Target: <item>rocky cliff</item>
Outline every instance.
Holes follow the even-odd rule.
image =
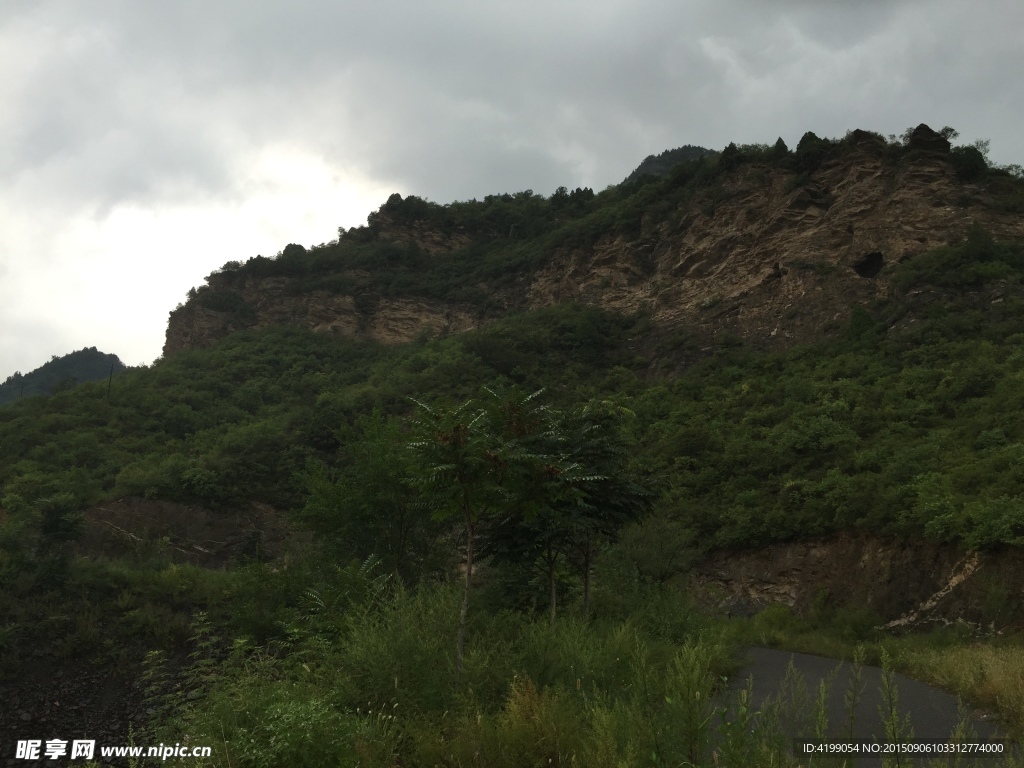
[[[584,246],[547,246],[542,263],[501,292],[500,300],[454,302],[420,295],[415,287],[386,296],[361,289],[367,274],[351,269],[328,290],[303,290],[303,279],[289,276],[262,277],[247,267],[210,276],[206,291],[171,313],[164,354],[207,345],[239,328],[291,323],[321,331],[397,344],[425,334],[456,332],[475,327],[497,312],[579,301],[621,312],[649,312],[656,327],[683,329],[700,342],[726,333],[760,346],[781,346],[811,340],[842,326],[853,305],[868,303],[886,293],[889,267],[922,251],[962,240],[975,221],[999,238],[1024,238],[1024,218],[998,203],[990,182],[961,180],[951,159],[949,141],[921,125],[896,159],[891,144],[872,132],[853,131],[809,171],[763,160],[739,163],[680,203],[651,200],[633,231],[624,234],[613,226]],[[375,240],[416,249],[433,260],[424,266],[425,274],[443,264],[446,256],[474,246],[474,237],[461,228],[432,225],[427,219],[397,222],[383,210],[371,216]],[[474,288],[483,298],[492,288],[483,282]],[[233,301],[209,301],[218,295]],[[711,162],[724,163],[728,153]]]
[[[657,324],[683,326],[705,337],[728,331],[745,340],[770,345],[811,340],[845,319],[852,305],[880,297],[887,289],[887,266],[928,249],[962,240],[975,220],[999,237],[1024,236],[1024,219],[996,211],[978,185],[960,183],[948,157],[948,145],[912,154],[904,164],[887,162],[884,141],[870,133],[853,132],[850,152],[802,179],[782,169],[753,165],[728,176],[719,200],[707,195],[673,220],[646,218],[639,240],[606,239],[593,249],[557,253],[531,284],[530,304],[540,305],[575,299],[622,311],[651,310]]]
[[[468,330],[478,325],[473,307],[461,307],[415,299],[376,299],[368,309],[352,295],[334,295],[325,291],[297,294],[289,292],[287,278],[271,278],[249,278],[234,283],[231,288],[245,303],[248,311],[241,315],[235,312],[208,308],[197,302],[189,302],[171,313],[163,353],[168,356],[184,350],[204,347],[237,330],[285,324],[299,325],[318,332],[365,338],[387,344],[409,342],[422,334],[433,335]],[[212,280],[211,290],[218,291],[218,281]]]
[[[978,626],[994,624],[995,629],[1024,626],[1018,587],[1024,574],[1024,553],[1016,548],[984,552],[964,552],[951,545],[882,539],[866,534],[841,533],[828,538],[774,544],[759,550],[740,553],[718,552],[699,564],[690,577],[702,603],[732,615],[751,615],[772,604],[783,604],[804,615],[816,609],[855,608],[872,612],[882,626],[895,630],[949,624],[959,620]]]

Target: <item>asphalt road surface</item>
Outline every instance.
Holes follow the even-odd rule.
[[[860,671],[860,692],[851,723],[848,695],[853,687],[852,663],[817,656],[763,648],[750,648],[747,654],[747,666],[729,682],[733,699],[748,685],[748,679],[753,676],[752,700],[755,709],[761,709],[771,701],[789,703],[781,708],[783,729],[794,738],[812,735],[816,700],[821,681],[829,683],[826,705],[829,727],[827,738],[847,740],[888,740],[880,709],[886,711],[882,669],[864,665]],[[964,716],[976,735],[982,739],[1004,738],[997,723],[979,712],[962,708],[957,698],[935,688],[896,673],[897,709],[901,722],[909,722],[913,738],[940,741],[948,740]],[[880,760],[860,758],[851,764],[860,768],[881,764]],[[978,763],[995,768],[1003,761],[987,759]],[[928,760],[914,760],[907,765],[927,766]],[[787,679],[787,670],[792,662],[796,677],[790,672]]]

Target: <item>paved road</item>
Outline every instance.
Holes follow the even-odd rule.
[[[794,737],[812,733],[813,704],[821,681],[831,678],[827,707],[831,738],[848,739],[851,731],[845,698],[851,687],[852,664],[817,656],[763,648],[750,648],[747,655],[747,666],[729,682],[734,693],[746,687],[748,678],[753,674],[753,699],[756,708],[761,708],[770,698],[806,701],[805,706],[790,707],[791,714],[787,719],[786,728]],[[909,716],[914,739],[947,740],[960,721],[960,707],[956,697],[897,673],[895,677],[900,717]],[[882,669],[864,665],[861,670],[862,692],[856,709],[852,731],[853,739],[884,739],[886,731],[879,710],[883,702]],[[982,713],[971,711],[968,720],[978,736],[984,738],[1001,738],[999,727]],[[803,681],[803,693],[800,685],[784,684],[790,661]],[[853,765],[867,768],[873,761],[859,759]],[[1001,761],[987,760],[985,764],[995,767]],[[917,765],[924,766],[926,761],[915,761]]]

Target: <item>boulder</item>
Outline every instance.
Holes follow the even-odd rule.
[[[909,149],[927,153],[948,155],[950,151],[950,142],[940,134],[934,131],[928,126],[922,123],[916,128],[912,132],[909,139]]]
[[[886,144],[885,139],[879,134],[859,129],[856,129],[847,134],[846,139],[851,146],[861,147],[868,150],[881,150],[885,148]]]

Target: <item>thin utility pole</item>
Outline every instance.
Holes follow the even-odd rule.
[[[110,373],[108,379],[108,387],[107,398],[108,404],[110,400],[112,377],[114,370],[114,365],[112,362]]]

